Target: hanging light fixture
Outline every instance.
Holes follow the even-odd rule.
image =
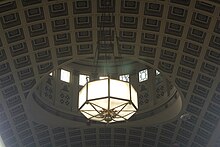
[[[105,54],[105,59],[104,72],[107,76],[107,78],[91,81],[86,83],[79,93],[79,102],[78,107],[81,113],[89,120],[97,121],[107,123],[111,123],[121,121],[125,121],[129,119],[132,115],[136,113],[138,106],[137,93],[133,87],[129,82],[112,79],[110,78],[110,74],[107,72],[106,74],[106,67],[109,66],[107,56],[108,50]],[[100,37],[100,40],[98,40],[97,48],[96,49],[94,61],[96,70],[95,72],[97,75],[97,69],[100,52],[99,52],[103,46],[106,47],[113,45],[110,38],[107,42],[104,37]],[[105,24],[101,23],[100,28],[100,36],[102,36],[102,31],[107,31],[112,32],[112,28],[105,28]],[[106,10],[109,10],[110,3],[106,2]],[[101,17],[109,16],[111,15],[110,10],[109,14],[105,15],[104,12]],[[116,42],[119,48],[118,41],[118,37],[116,33]],[[116,27],[114,27],[115,31],[116,32]],[[113,55],[114,57],[114,52]]]
[[[83,115],[89,119],[90,120],[98,121],[106,123],[110,123],[120,121],[125,121],[127,120],[137,111],[138,107],[137,93],[133,87],[129,82],[122,81],[114,79],[106,78],[107,79],[95,80],[97,81],[87,82],[87,83],[82,89],[79,93],[79,109]]]

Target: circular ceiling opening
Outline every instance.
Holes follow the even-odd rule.
[[[117,58],[109,56],[100,56],[100,59],[95,63],[93,58],[88,58],[80,60],[75,60],[49,73],[38,83],[29,96],[27,100],[27,108],[30,115],[30,118],[36,122],[43,122],[49,125],[55,125],[61,123],[68,126],[82,126],[89,121],[78,111],[78,102],[79,92],[88,80],[91,81],[109,76],[114,79],[126,81],[132,84],[138,95],[138,111],[127,122],[126,120],[127,125],[139,124],[142,125],[150,125],[165,122],[173,118],[178,115],[182,108],[182,100],[180,94],[170,80],[158,70],[150,67],[138,61],[126,58],[119,57]],[[125,122],[117,122],[110,125],[119,125]],[[92,121],[89,123],[96,125],[101,123]]]

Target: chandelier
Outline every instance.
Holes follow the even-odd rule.
[[[78,107],[81,113],[89,120],[97,121],[107,123],[111,123],[121,121],[126,121],[137,111],[138,107],[137,93],[133,87],[129,82],[122,81],[115,79],[111,79],[110,73],[104,71],[105,75],[104,76],[108,75],[108,77],[104,79],[95,80],[91,81],[86,83],[79,93],[79,102]],[[101,36],[97,42],[97,46],[95,54],[94,63],[96,63],[95,67],[96,69],[95,74],[97,74],[98,61],[100,58],[100,50],[104,47],[108,50],[111,45],[115,44],[111,41],[115,39],[110,37],[107,35],[111,34],[113,30],[111,27],[107,28],[105,24],[101,22],[99,30],[99,36]],[[110,10],[108,1],[105,1],[106,10],[109,14],[102,13],[101,18],[112,17],[113,19],[113,15]],[[108,56],[107,54],[111,52],[106,51],[104,55],[105,62],[104,69],[109,66],[108,62],[109,62]],[[114,26],[115,34],[116,34],[115,38],[118,49],[119,47],[118,42],[119,42],[117,34],[115,24]],[[115,59],[113,51],[113,57]]]
[[[79,93],[79,109],[81,112],[87,119],[106,123],[110,123],[120,121],[125,121],[127,120],[137,111],[138,107],[137,93],[133,87],[129,82],[122,81],[114,79],[110,79],[109,77],[107,78],[89,82],[83,87]]]

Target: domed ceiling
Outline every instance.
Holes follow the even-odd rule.
[[[59,125],[61,121],[64,126],[84,127],[88,123],[92,126],[106,126],[106,124],[98,123],[87,119],[82,115],[78,109],[79,99],[79,92],[85,84],[81,84],[83,80],[86,82],[88,77],[89,81],[103,77],[105,70],[111,78],[129,81],[138,93],[138,106],[139,108],[137,112],[132,118],[127,121],[119,123],[114,123],[110,125],[111,127],[116,126],[120,127],[124,125],[131,126],[141,125],[148,126],[166,122],[178,115],[185,104],[185,101],[182,95],[167,77],[158,71],[136,61],[136,62],[129,59],[121,59],[121,62],[114,63],[108,60],[109,64],[103,66],[101,63],[93,67],[91,63],[83,61],[71,62],[61,67],[42,78],[31,91],[27,98],[25,107],[27,111],[28,118],[33,121],[46,124],[50,126],[53,125]],[[65,71],[69,73],[69,77],[64,81],[62,74]],[[95,87],[96,93],[100,93],[100,89],[96,88]],[[122,78],[127,75],[127,80]],[[82,78],[80,77],[86,74],[86,77]],[[37,114],[41,112],[41,116]],[[97,70],[96,74],[93,72]]]
[[[5,0],[0,2],[0,91],[0,135],[7,147],[71,147],[132,147],[136,146],[145,147],[168,147],[172,146],[187,147],[220,147],[220,124],[219,120],[220,112],[220,2],[216,0],[167,0],[163,1],[127,0],[64,0],[60,1],[50,0]],[[115,53],[125,59],[132,59],[132,62],[125,60],[129,64],[137,61],[153,71],[157,70],[175,86],[182,98],[183,106],[179,114],[171,119],[157,123],[150,119],[131,124],[125,122],[122,126],[100,125],[81,121],[79,125],[58,117],[51,119],[45,117],[41,108],[33,107],[34,112],[29,110],[30,106],[37,94],[42,101],[44,97],[38,93],[44,91],[48,80],[59,75],[50,77],[49,73],[59,73],[61,68],[67,69],[74,64],[88,63],[95,55],[98,40],[113,42],[109,46],[101,48],[102,53]],[[148,100],[146,94],[152,85],[146,82],[136,84],[142,90],[139,102],[143,107]],[[110,31],[100,30],[101,25],[108,27]],[[58,108],[53,105],[57,110],[67,110],[60,104]],[[72,70],[73,75],[79,75],[80,70]],[[44,103],[44,111],[50,107],[49,103]],[[67,88],[73,89],[74,85],[69,84]],[[57,84],[63,88],[67,84]],[[72,94],[79,93],[76,89]],[[56,111],[54,116],[61,114]],[[103,13],[112,14],[102,16]],[[117,39],[113,37],[116,33]],[[151,98],[156,100],[157,96]],[[138,119],[134,116],[133,120]],[[78,104],[71,102],[76,106]],[[165,109],[170,107],[166,105]]]

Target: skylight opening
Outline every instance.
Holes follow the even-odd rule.
[[[61,80],[68,83],[70,82],[70,72],[65,70],[61,69],[60,80]]]
[[[139,72],[139,82],[142,82],[148,80],[148,70],[146,69]]]
[[[89,82],[89,76],[87,75],[80,74],[79,77],[79,84],[80,86],[84,86],[87,82],[88,80]]]
[[[161,73],[157,70],[155,71],[157,76],[158,75]]]
[[[127,75],[121,75],[119,76],[119,80],[129,82],[129,74],[125,74]]]

